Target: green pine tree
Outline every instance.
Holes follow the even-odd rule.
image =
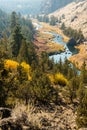
[[[76,121],[79,128],[87,128],[87,87],[86,89],[83,83],[81,83],[78,91],[79,105],[77,111],[77,116]]]

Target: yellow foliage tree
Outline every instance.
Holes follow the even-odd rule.
[[[56,73],[54,77],[55,77],[54,83],[57,84],[64,86],[66,86],[68,84],[68,80],[64,77],[64,75],[60,73]]]
[[[60,73],[55,73],[57,74],[49,74],[48,76],[52,84],[58,84],[64,86],[66,86],[68,84],[68,80],[64,77],[64,75]]]
[[[30,65],[25,62],[22,62],[21,65],[24,69],[24,70],[28,76],[28,80],[31,80],[31,74],[30,76],[31,70],[31,69]]]
[[[9,60],[5,60],[4,63],[5,70],[6,69],[10,70],[8,69],[12,70],[16,70],[18,66],[21,65],[28,76],[28,80],[31,80],[31,75],[30,77],[31,69],[30,65],[25,62],[23,62],[20,64],[18,62],[11,60],[7,59]]]
[[[14,70],[12,69],[17,69],[17,66],[20,64],[18,62],[11,60],[7,59],[9,60],[5,60],[4,62],[4,65],[5,69],[9,69]]]

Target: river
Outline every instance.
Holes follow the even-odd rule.
[[[64,47],[65,51],[58,54],[54,54],[51,56],[48,57],[52,59],[53,57],[54,61],[54,62],[58,62],[60,59],[61,57],[62,63],[65,59],[65,58],[69,59],[71,56],[79,52],[78,51],[76,48],[69,46],[71,47],[68,47],[66,42],[63,41],[63,37],[60,35],[54,32],[53,32],[46,31],[42,33],[52,34],[54,38],[53,37],[53,42],[60,44],[62,44]],[[36,28],[36,30],[37,30],[43,26],[37,23],[33,23]]]
[[[54,54],[51,56],[49,56],[49,58],[53,58],[55,62],[58,62],[60,59],[60,57],[63,63],[66,57],[68,59],[73,55],[75,54],[79,51],[75,48],[70,46],[68,47],[66,42],[63,41],[63,37],[60,35],[54,32],[45,32],[43,33],[52,34],[54,38],[53,37],[53,42],[60,44],[61,44],[65,47],[64,48],[65,51],[58,54]]]

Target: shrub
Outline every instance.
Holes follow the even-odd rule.
[[[60,73],[55,74],[55,75],[54,79],[55,77],[54,83],[57,84],[64,86],[66,86],[68,82],[66,78]]]
[[[57,74],[51,75],[53,74],[49,75],[48,76],[52,84],[58,84],[62,86],[66,86],[68,83],[67,79],[64,77],[65,76],[60,73],[55,73]]]
[[[13,70],[11,69],[17,69],[17,66],[20,64],[18,62],[11,60],[7,59],[9,60],[5,60],[4,63],[4,67],[9,70],[9,69]]]
[[[26,73],[27,73],[28,76],[28,80],[31,80],[31,75],[30,77],[31,69],[30,65],[25,62],[22,62],[21,65]]]

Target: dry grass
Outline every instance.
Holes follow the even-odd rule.
[[[68,37],[64,35],[61,29],[58,29],[60,28],[56,26],[52,26],[46,23],[42,23],[41,21],[41,23],[43,27],[44,28],[40,28],[40,31],[46,31],[55,32],[59,34],[63,37],[63,41],[66,42],[70,41],[69,40],[69,37]]]
[[[38,33],[40,34],[40,37],[47,39],[52,39],[53,37],[53,35],[51,34],[47,34],[43,32]]]
[[[61,45],[57,43],[53,42],[53,40],[54,36],[51,34],[43,33],[48,31],[49,32],[55,32],[59,34],[62,34],[63,35],[60,29],[57,28],[49,25],[50,24],[42,23],[41,24],[43,27],[38,30],[38,34],[36,34],[34,44],[37,46],[38,50],[37,48],[38,56],[42,51],[46,51],[48,53],[53,53],[57,52],[64,51],[64,49],[63,45]],[[67,41],[67,36],[66,38],[64,35],[63,40]]]
[[[23,117],[25,114],[27,118],[25,122],[27,121],[27,126],[30,125],[32,125],[29,127],[34,128],[42,129],[44,126],[44,124],[43,124],[45,119],[46,120],[48,121],[46,123],[45,121],[46,125],[50,125],[48,123],[49,120],[53,119],[53,117],[55,113],[52,113],[44,111],[41,109],[40,110],[31,104],[28,104],[28,106],[26,106],[23,104],[19,104],[17,105],[16,106],[12,111],[12,116],[15,120],[19,120],[24,118]]]
[[[26,106],[23,104],[20,104],[16,105],[17,106],[13,109],[12,113],[12,117],[14,117],[14,119],[20,119],[24,118],[22,116],[25,114],[27,118],[28,119],[26,119],[28,123],[26,124],[29,124],[30,126],[30,124],[35,127],[40,129],[42,127],[41,124],[38,114],[39,113],[35,113],[35,111],[36,111],[34,106],[30,104],[27,106]]]
[[[63,45],[58,44],[53,42],[49,42],[47,45],[49,48],[48,53],[52,52],[63,51],[64,51]]]
[[[70,41],[69,40],[69,37],[68,37],[64,35],[62,30],[60,29],[59,28],[56,24],[56,26],[52,26],[47,23],[42,22],[38,22],[37,19],[32,19],[33,22],[38,23],[42,25],[42,28],[39,29],[40,33],[46,31],[55,32],[59,34],[63,37],[63,41],[66,42]]]
[[[56,53],[54,52],[64,51],[64,49],[63,45],[58,44],[51,41],[40,40],[39,38],[39,41],[35,41],[34,44],[38,47],[37,52],[39,54],[44,51],[48,52],[46,53],[52,53],[52,52]]]
[[[75,116],[71,108],[70,110],[70,107],[64,106],[54,106],[53,104],[53,110],[52,108],[48,110],[48,106],[47,108],[43,108],[39,107],[39,108],[34,106],[30,104],[28,106],[22,105],[24,104],[20,105],[20,104],[18,105],[13,109],[12,116],[14,116],[14,118],[18,118],[18,119],[22,118],[22,115],[25,114],[27,115],[27,122],[29,122],[29,125],[33,126],[30,128],[33,130],[34,127],[35,130],[39,129],[40,130],[44,129],[47,130],[54,130],[54,129],[56,130],[60,128],[64,129],[66,128],[66,124],[68,128],[69,124],[71,128],[72,126],[72,129],[70,130],[73,130],[74,126],[76,126],[75,121]]]
[[[78,49],[80,49],[79,53],[71,57],[70,58],[69,60],[73,63],[80,69],[81,69],[81,67],[84,61],[86,62],[86,67],[87,65],[87,53],[86,46],[85,46],[82,44],[78,46]]]

